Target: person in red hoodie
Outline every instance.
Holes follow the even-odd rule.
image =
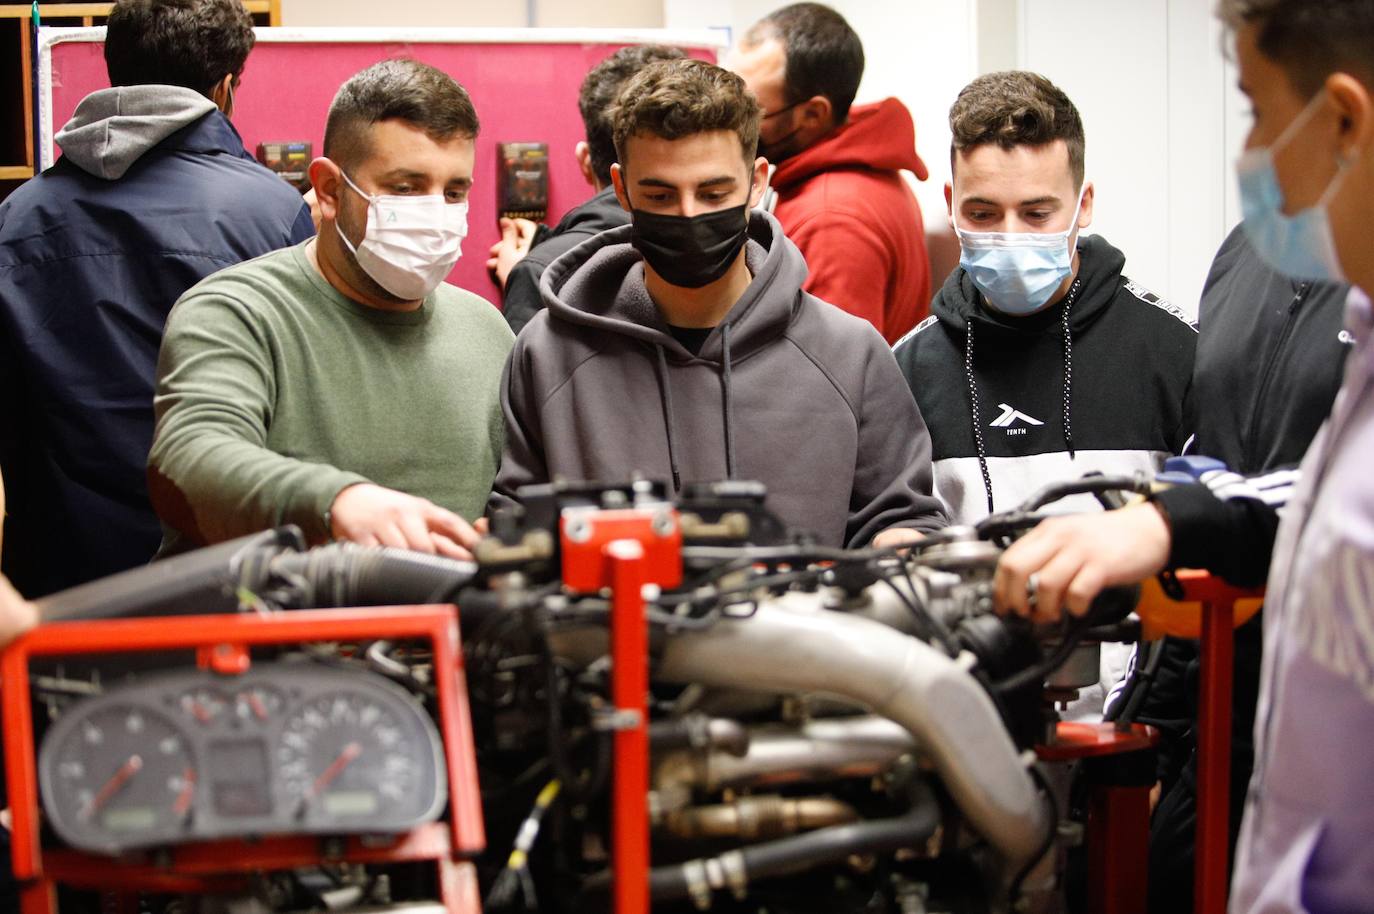
[[[930,273],[920,208],[901,171],[909,171],[925,181],[929,172],[915,150],[915,128],[909,110],[894,97],[875,104],[851,107],[865,66],[862,43],[844,18],[830,7],[810,2],[790,5],[765,16],[745,33],[731,63],[764,108],[758,152],[774,166],[764,207],[770,209],[802,252],[810,270],[805,290],[871,322],[892,345],[929,313]]]

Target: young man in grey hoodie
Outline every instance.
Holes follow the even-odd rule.
[[[86,97],[56,138],[63,158],[0,203],[0,462],[11,492],[3,566],[22,592],[36,597],[140,564],[155,554],[162,532],[147,495],[144,466],[153,434],[153,384],[156,361],[167,313],[180,294],[210,273],[311,236],[310,217],[297,192],[251,159],[230,121],[236,88],[254,41],[251,18],[238,0],[120,0],[109,14],[105,53],[111,85]]]
[[[652,63],[627,83],[610,115],[618,161],[611,173],[618,200],[631,215],[631,225],[601,233],[559,258],[546,270],[540,288],[547,308],[525,327],[508,362],[502,396],[508,434],[493,501],[513,500],[521,486],[561,479],[600,482],[624,481],[636,473],[670,482],[674,493],[690,482],[741,478],[765,483],[770,507],[787,523],[834,547],[905,542],[946,523],[943,508],[931,493],[930,445],[924,425],[887,345],[872,326],[801,291],[807,266],[772,216],[750,210],[764,191],[767,162],[755,157],[761,110],[738,76],[698,60]]]

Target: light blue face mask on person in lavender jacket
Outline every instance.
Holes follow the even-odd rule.
[[[1315,205],[1289,216],[1284,214],[1284,195],[1278,180],[1274,157],[1299,131],[1319,108],[1326,95],[1320,91],[1270,146],[1251,149],[1242,154],[1236,165],[1245,233],[1259,254],[1277,272],[1298,280],[1344,282],[1345,276],[1338,259],[1326,206],[1338,190],[1348,162],[1338,158],[1338,170]]]

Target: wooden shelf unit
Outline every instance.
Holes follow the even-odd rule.
[[[0,4],[0,71],[0,200],[19,184],[35,175],[34,109],[35,103],[32,68],[32,49],[33,33],[31,4]],[[109,2],[39,2],[39,11],[42,25],[85,27],[103,24],[113,5]],[[275,26],[281,23],[281,0],[244,0],[244,4],[258,26]],[[9,52],[17,47],[19,53],[15,55]]]

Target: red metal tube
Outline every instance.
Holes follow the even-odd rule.
[[[645,914],[649,909],[648,871],[650,862],[649,829],[647,803],[649,758],[647,722],[648,668],[648,641],[643,592],[647,572],[644,547],[636,540],[614,540],[604,547],[612,587],[611,637],[612,657],[612,699],[617,727],[614,738],[613,799],[613,893],[615,914]]]

